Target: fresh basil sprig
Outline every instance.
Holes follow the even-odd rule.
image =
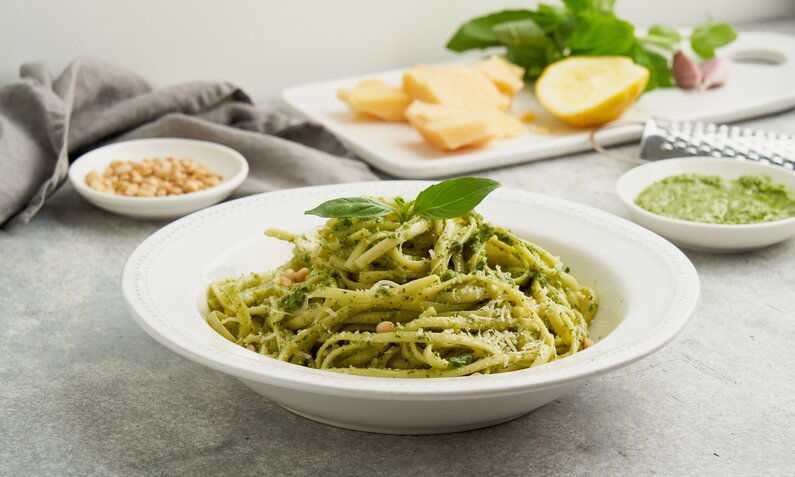
[[[733,28],[727,24],[710,21],[705,24],[699,26],[694,29],[690,37],[691,48],[700,56],[704,58],[712,58],[715,54],[715,49],[726,45],[734,41],[737,35]]]
[[[487,195],[500,186],[499,182],[485,178],[465,177],[445,181],[432,185],[420,192],[415,200],[407,202],[400,198],[395,198],[394,205],[368,198],[340,198],[327,201],[312,209],[305,212],[305,214],[329,218],[356,217],[379,217],[395,213],[401,222],[406,222],[412,215],[432,219],[452,219],[463,215],[474,209]]]
[[[387,204],[367,198],[341,198],[328,201],[321,204],[316,208],[306,211],[305,214],[310,215],[315,215],[323,217],[377,217],[387,215],[394,212],[394,209]]]
[[[447,44],[447,48],[456,52],[500,46],[505,46],[507,59],[525,68],[527,80],[535,80],[549,64],[571,55],[583,55],[587,56],[608,55],[628,56],[636,63],[648,69],[650,73],[647,91],[660,87],[674,86],[670,58],[684,38],[673,28],[660,25],[653,26],[646,35],[637,35],[632,24],[617,17],[614,12],[614,0],[563,0],[563,6],[541,4],[534,10],[509,10],[497,12],[473,19],[461,26]],[[710,20],[705,24],[695,28],[689,39],[691,47],[699,56],[706,58],[714,57],[715,49],[731,43],[737,35],[730,25]]]
[[[460,179],[448,180],[430,186],[419,193],[413,204],[413,214],[432,219],[449,219],[461,216],[475,208],[487,195],[500,186],[499,182],[485,178],[465,177]]]

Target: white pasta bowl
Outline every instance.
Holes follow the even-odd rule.
[[[95,149],[79,157],[70,167],[68,175],[70,182],[80,195],[97,207],[116,213],[138,218],[173,218],[182,216],[217,203],[226,198],[241,184],[248,174],[248,163],[240,153],[223,145],[207,141],[173,138],[158,138],[126,141],[112,144]],[[180,195],[161,197],[131,197],[101,192],[90,188],[85,182],[86,175],[93,170],[101,174],[113,160],[138,160],[155,157],[164,158],[169,156],[177,158],[188,158],[205,165],[208,169],[221,175],[223,179],[221,183],[213,187],[195,192]]]
[[[600,308],[589,329],[595,345],[570,357],[526,370],[498,374],[450,378],[404,379],[355,376],[308,368],[265,357],[234,344],[217,334],[204,320],[207,285],[215,279],[274,268],[291,257],[291,245],[263,235],[265,228],[276,227],[294,232],[306,232],[322,224],[324,220],[302,212],[332,198],[365,195],[414,197],[428,182],[373,182],[294,189],[257,195],[221,204],[181,219],[152,234],[130,256],[123,270],[121,288],[132,316],[143,329],[162,344],[189,359],[235,377],[251,389],[295,413],[330,425],[375,432],[417,434],[462,431],[504,422],[527,413],[551,401],[588,379],[625,366],[661,349],[684,328],[698,300],[699,280],[693,265],[675,246],[648,230],[603,211],[556,198],[510,189],[498,189],[477,208],[486,220],[506,228],[560,256],[581,284],[593,287],[600,296]]]
[[[638,223],[656,232],[683,247],[698,250],[713,252],[741,252],[765,247],[795,236],[795,217],[771,222],[748,224],[711,224],[688,221],[667,217],[650,212],[636,205],[634,201],[643,190],[654,183],[667,177],[684,174],[716,175],[728,180],[735,179],[743,175],[769,175],[773,181],[795,189],[795,173],[783,167],[752,162],[706,157],[704,158],[687,158],[660,160],[642,165],[627,172],[620,177],[616,186],[617,193],[628,209],[633,219]]]

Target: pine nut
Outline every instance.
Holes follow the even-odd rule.
[[[391,332],[395,330],[395,325],[393,322],[389,321],[381,321],[376,327],[376,333],[386,333]]]
[[[95,171],[91,171],[90,173],[86,175],[86,183],[92,183],[97,180],[101,179],[100,178],[99,174]]]
[[[295,272],[293,280],[296,282],[303,282],[306,278],[309,272],[308,268],[304,267],[299,270],[299,271]]]
[[[176,159],[172,157],[161,158],[146,158],[128,161],[115,160],[101,173],[94,171],[89,172],[84,179],[85,183],[94,190],[119,195],[145,197],[162,197],[200,191],[222,183],[222,178],[219,174],[209,171],[206,166],[187,158]]]

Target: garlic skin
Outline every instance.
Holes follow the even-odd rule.
[[[702,91],[712,88],[721,86],[725,83],[727,75],[727,64],[716,56],[700,65],[700,71],[702,75],[702,81],[698,88]]]
[[[699,87],[702,82],[702,71],[696,63],[684,53],[681,50],[676,52],[673,58],[672,69],[672,73],[675,81],[678,87],[684,89],[693,89]]]

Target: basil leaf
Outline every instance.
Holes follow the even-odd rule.
[[[548,45],[550,41],[543,30],[532,19],[525,19],[501,23],[493,27],[495,38],[501,43],[511,48],[525,48],[523,47],[536,48]]]
[[[729,25],[725,23],[719,23],[711,21],[703,25],[696,27],[691,34],[690,40],[693,51],[703,58],[712,58],[715,54],[715,49],[726,45],[732,42],[736,39],[737,35],[734,29]]]
[[[615,1],[617,0],[594,0],[593,2],[595,11],[600,11],[606,13],[612,13],[614,9]]]
[[[548,32],[552,30],[562,23],[567,23],[573,21],[573,15],[568,9],[546,4],[538,4],[538,10],[532,13],[531,19],[537,23],[541,28]]]
[[[668,59],[660,54],[644,46],[640,41],[636,41],[631,51],[630,55],[635,63],[646,68],[649,72],[649,79],[645,91],[647,92],[660,87],[670,87],[674,85],[671,71]]]
[[[568,46],[571,35],[575,26],[575,17],[571,12],[564,8],[544,4],[540,4],[537,11],[532,19],[548,34],[559,52],[559,56],[562,57],[562,53]]]
[[[453,51],[460,52],[472,49],[480,49],[500,45],[493,30],[493,26],[506,22],[527,19],[532,19],[532,12],[525,10],[506,10],[473,19],[461,26],[451,39],[447,43],[446,47]]]
[[[388,205],[381,202],[366,198],[340,198],[326,201],[315,208],[304,212],[307,215],[314,215],[327,218],[352,217],[376,217],[383,216],[397,212]]]
[[[473,209],[490,193],[501,185],[499,182],[485,178],[465,177],[457,179],[447,180],[431,186],[421,192],[414,201],[413,213],[426,218],[435,219],[452,219],[468,213]]]
[[[679,43],[682,39],[682,35],[674,28],[669,26],[661,25],[654,25],[648,30],[648,35],[665,39],[673,43]]]
[[[506,55],[506,59],[515,64],[522,66],[525,70],[525,77],[530,80],[536,80],[547,66],[547,65],[563,57],[562,53],[557,52],[555,48],[552,47],[544,49],[525,48],[515,49],[509,49]]]
[[[569,10],[576,13],[595,12],[606,14],[612,13],[614,8],[615,0],[563,0],[563,2]]]
[[[473,359],[473,355],[467,354],[465,355],[455,356],[446,358],[447,362],[454,368],[459,368],[472,363]]]
[[[589,55],[593,56],[604,55],[624,55],[630,52],[634,43],[634,27],[629,23],[612,16],[608,16],[592,13],[579,15],[570,41],[571,55]]]
[[[543,71],[547,65],[563,58],[574,26],[574,18],[566,9],[540,4],[537,12],[532,12],[532,18],[498,24],[494,28],[495,35],[503,44],[507,45],[506,59],[524,68],[526,79],[535,80]]]

